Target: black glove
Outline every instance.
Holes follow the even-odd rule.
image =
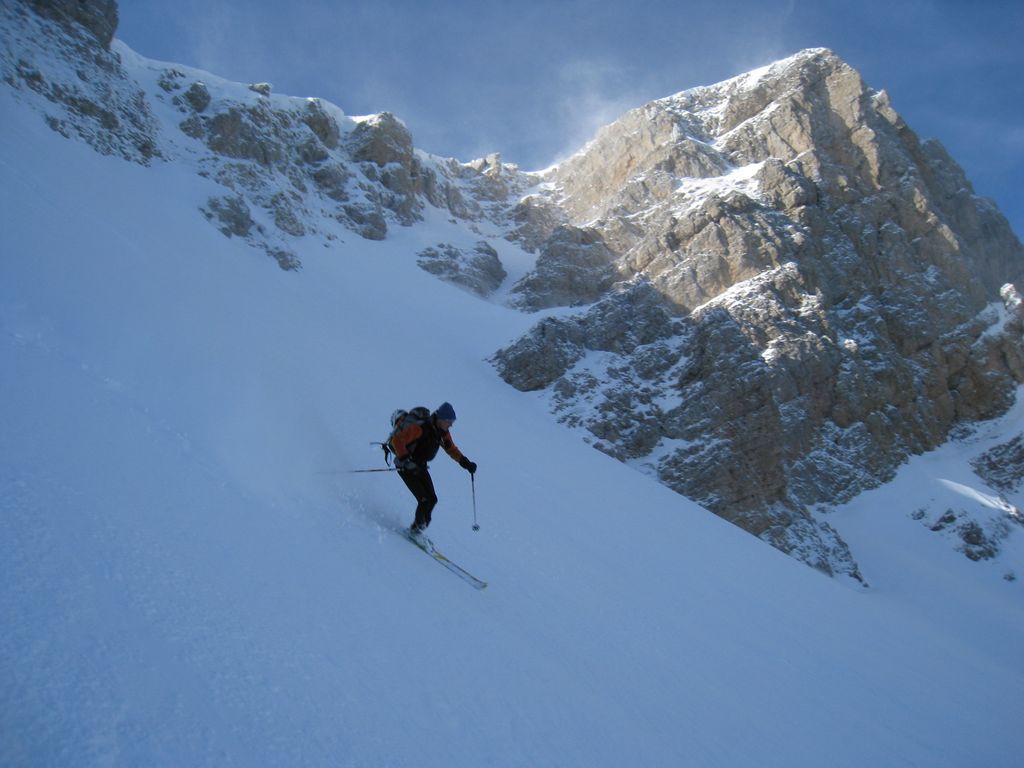
[[[459,462],[460,466],[468,471],[473,476],[477,470],[477,464],[471,461],[468,458],[464,457]]]

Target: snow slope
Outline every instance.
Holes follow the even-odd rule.
[[[218,233],[197,211],[214,187],[183,163],[136,166],[64,139],[2,89],[0,100],[0,521],[0,764],[15,766],[904,766],[1016,766],[1024,745],[1018,714],[1024,698],[1022,583],[1002,576],[1023,573],[1020,534],[1011,535],[998,562],[973,564],[911,517],[926,476],[978,489],[956,452],[980,451],[1003,430],[1019,428],[1020,410],[966,446],[917,460],[899,480],[834,514],[834,523],[854,547],[871,589],[831,581],[591,448],[551,421],[544,401],[504,386],[485,358],[536,321],[435,280],[414,265],[423,245],[477,239],[441,215],[372,243],[339,228],[334,246],[298,242],[303,271],[285,274],[264,254]],[[454,438],[480,466],[476,486],[480,532],[473,533],[469,479],[442,455],[433,466],[441,501],[430,533],[442,551],[491,583],[483,593],[469,588],[395,535],[411,518],[413,502],[396,476],[347,472],[381,466],[378,448],[392,408],[445,401],[459,412]]]

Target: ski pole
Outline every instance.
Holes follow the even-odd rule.
[[[355,470],[350,470],[345,473],[368,473],[389,472],[393,472],[398,471],[397,468],[390,468],[371,469]]]
[[[472,501],[474,522],[472,528],[475,531],[479,531],[480,527],[477,521],[477,511],[475,495],[475,475],[471,473],[471,483]]]

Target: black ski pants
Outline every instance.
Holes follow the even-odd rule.
[[[426,469],[411,472],[399,471],[399,475],[418,502],[415,514],[415,525],[423,529],[429,526],[431,519],[431,514],[438,501],[431,476]]]

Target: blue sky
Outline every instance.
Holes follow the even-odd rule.
[[[529,170],[542,168],[580,147],[600,127],[634,106],[698,85],[714,83],[809,47],[830,47],[859,71],[872,88],[888,90],[896,108],[922,138],[938,138],[967,172],[977,192],[995,199],[1020,237],[1024,229],[1024,3],[1020,0],[859,0],[636,0],[614,3],[591,0],[508,1],[294,0],[286,4],[270,0],[123,0],[118,37],[144,56],[200,67],[235,81],[270,81],[279,93],[326,98],[353,115],[392,111],[408,125],[418,148],[467,161],[493,151]]]

